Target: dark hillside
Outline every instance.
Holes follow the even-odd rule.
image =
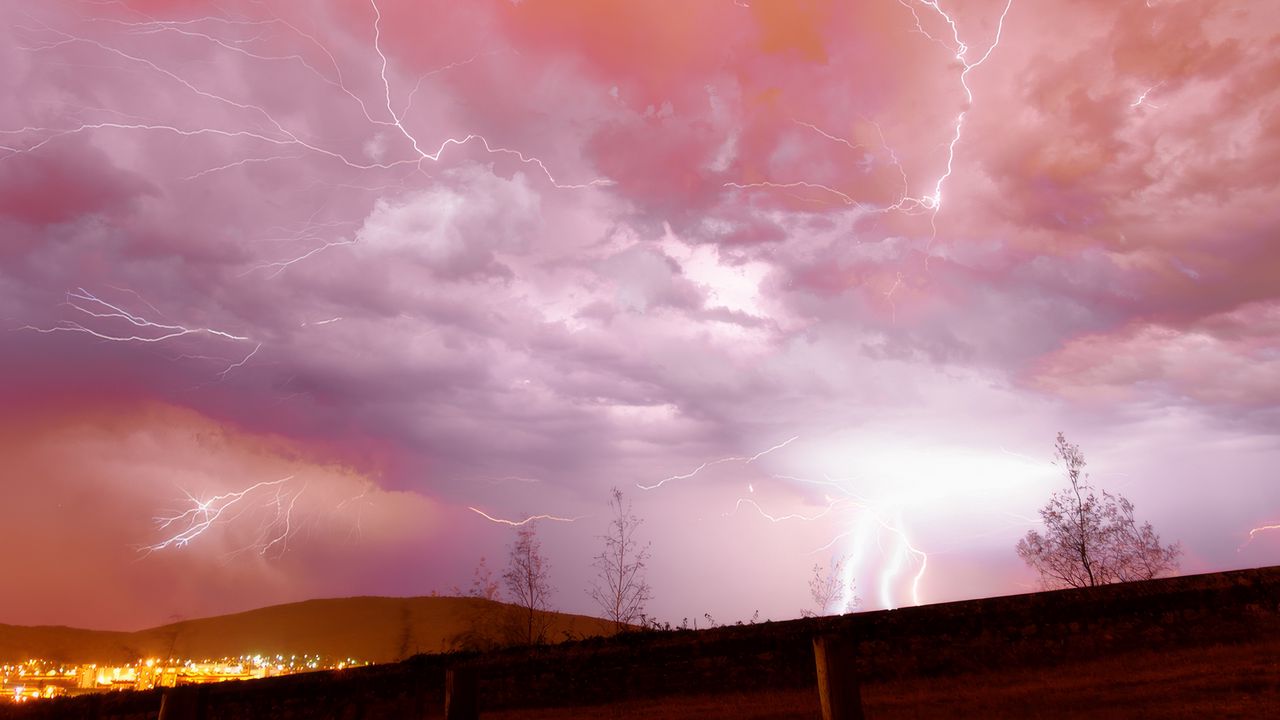
[[[190,620],[131,633],[98,631],[61,627],[31,627],[0,625],[0,662],[18,662],[34,657],[70,663],[122,663],[150,657],[176,657],[190,659],[233,657],[249,654],[316,655],[381,663],[391,662],[416,654],[448,651],[459,636],[469,630],[475,619],[501,613],[504,605],[477,598],[430,597],[403,598],[358,597],[314,600],[267,607],[236,614]],[[612,625],[596,618],[551,612],[548,634],[552,640],[589,637],[612,632]]]
[[[891,688],[913,687],[921,699],[935,686],[973,695],[980,708],[982,686],[1014,683],[1028,698],[1070,696],[1070,683],[1081,681],[1076,669],[1112,663],[1110,672],[1126,672],[1126,658],[1140,657],[1149,666],[1163,657],[1184,665],[1210,653],[1224,669],[1241,657],[1253,665],[1275,661],[1257,644],[1280,636],[1280,568],[1263,568],[1076,590],[1037,593],[842,616],[719,628],[705,631],[643,632],[526,650],[510,650],[480,655],[424,655],[397,664],[206,687],[207,719],[250,717],[297,718],[395,717],[441,712],[445,668],[464,664],[479,673],[482,709],[584,706],[619,708],[665,701],[674,709],[690,698],[754,697],[761,693],[800,699],[811,697],[815,678],[810,638],[819,633],[838,633],[853,640],[868,699]],[[1134,711],[1172,692],[1195,692],[1195,684],[1175,673],[1145,677],[1133,666],[1135,694],[1119,705]],[[147,718],[157,705],[158,695],[112,697],[103,701],[100,718]],[[90,717],[83,701],[52,701],[0,717]],[[1248,681],[1256,698],[1280,698],[1280,675],[1265,673]],[[920,712],[909,700],[887,705],[912,718]],[[1053,717],[1072,717],[1068,707],[1040,708]],[[771,717],[813,717],[799,707],[796,714],[775,714]],[[699,718],[716,716],[699,709]]]

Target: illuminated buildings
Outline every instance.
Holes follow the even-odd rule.
[[[355,659],[331,659],[310,655],[258,655],[200,661],[152,658],[122,665],[88,664],[73,665],[40,659],[30,659],[22,663],[0,665],[0,702],[23,702],[59,696],[109,691],[140,690],[181,685],[244,680],[369,664]]]

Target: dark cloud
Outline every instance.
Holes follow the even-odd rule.
[[[1280,59],[1265,2],[1012,4],[998,48],[959,81],[994,39],[1003,2],[979,2],[954,13],[969,53],[959,59],[951,27],[924,3],[705,2],[672,14],[634,3],[378,3],[125,3],[92,6],[26,2],[1,10],[0,147],[0,360],[1,440],[13,462],[30,522],[6,533],[34,533],[88,575],[128,567],[98,616],[48,599],[75,590],[74,574],[42,582],[40,566],[24,565],[12,620],[124,626],[166,619],[130,604],[164,586],[192,615],[317,594],[429,591],[461,583],[474,555],[500,553],[506,529],[468,510],[588,517],[545,527],[567,609],[588,610],[579,595],[608,487],[627,487],[652,524],[662,615],[752,611],[689,586],[692,562],[756,567],[758,606],[777,618],[803,605],[808,553],[837,537],[882,606],[909,602],[915,556],[900,541],[945,551],[923,582],[926,600],[1008,591],[1026,582],[1009,548],[1055,478],[1045,466],[1054,432],[1072,429],[1099,467],[1123,465],[1169,536],[1195,538],[1195,571],[1235,563],[1231,542],[1259,520],[1255,511],[1218,506],[1215,540],[1156,490],[1172,476],[1187,507],[1211,493],[1156,455],[1164,443],[1211,453],[1239,441],[1252,449],[1225,463],[1253,509],[1280,505],[1256,468],[1275,459],[1275,366]],[[239,553],[261,525],[227,523],[187,548],[134,561],[156,513],[192,495],[211,497],[295,472],[307,488],[297,509],[306,528],[282,554]],[[833,482],[873,504],[806,522],[777,516],[818,516]],[[245,589],[233,598],[214,589],[229,581]]]

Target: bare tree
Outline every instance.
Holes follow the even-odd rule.
[[[844,574],[847,556],[832,557],[828,569],[815,563],[812,569],[813,575],[809,582],[810,594],[816,608],[815,610],[802,610],[801,615],[805,617],[814,617],[826,614],[834,609],[842,613],[853,612],[861,603],[856,594],[856,583],[851,577],[845,585]]]
[[[1064,465],[1070,486],[1053,494],[1048,502],[1039,512],[1045,526],[1044,534],[1033,529],[1017,543],[1017,554],[1040,575],[1045,588],[1081,587],[1148,579],[1176,571],[1181,548],[1178,544],[1164,546],[1149,522],[1139,526],[1134,517],[1133,503],[1121,495],[1097,490],[1088,483],[1088,475],[1082,472],[1086,464],[1078,445],[1068,443],[1060,432],[1055,445],[1055,455]]]
[[[471,584],[465,595],[469,597],[478,598],[493,601],[499,601],[501,593],[499,581],[493,577],[492,570],[486,565],[486,560],[482,555],[473,573]],[[464,594],[460,587],[454,586],[454,593],[460,596]]]
[[[455,596],[470,598],[474,601],[467,604],[461,629],[449,639],[453,650],[474,651],[486,651],[498,648],[515,633],[508,633],[511,623],[507,622],[511,608],[500,604],[501,594],[499,580],[495,577],[482,556],[474,571],[470,586],[466,591],[455,585],[452,591]]]
[[[606,618],[613,621],[617,632],[621,632],[628,626],[642,621],[646,602],[652,599],[652,591],[645,578],[646,565],[649,558],[649,544],[641,545],[634,535],[643,521],[632,512],[630,501],[624,503],[622,492],[615,487],[611,490],[610,505],[613,514],[608,533],[601,537],[605,545],[603,551],[595,557],[592,565],[597,571],[597,578],[588,593],[603,610]]]
[[[535,524],[531,523],[518,528],[516,541],[510,548],[508,566],[503,575],[503,580],[512,603],[521,608],[523,639],[528,644],[545,642],[548,625],[549,597],[552,591],[549,581],[549,564],[541,555],[541,545],[536,536]]]

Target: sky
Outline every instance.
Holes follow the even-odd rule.
[[[1056,433],[1081,446],[1094,485],[1127,496],[1167,542],[1182,543],[1182,573],[1274,564],[1279,553],[1280,365],[1280,22],[1266,0],[974,0],[698,0],[689,2],[356,0],[20,0],[0,7],[0,541],[5,549],[0,622],[129,629],[314,597],[447,594],[468,585],[478,561],[500,570],[519,522],[534,516],[559,610],[596,612],[588,593],[614,486],[631,502],[649,549],[650,615],[673,622],[792,618],[808,607],[811,569],[841,560],[864,610],[1031,591],[1038,581],[1013,550],[1065,476],[1051,463]]]

